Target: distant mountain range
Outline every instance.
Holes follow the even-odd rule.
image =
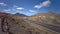
[[[28,17],[26,15],[18,13],[14,14],[16,15],[26,17]]]

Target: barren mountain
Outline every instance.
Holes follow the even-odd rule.
[[[52,12],[47,12],[49,13],[40,13],[30,17],[30,20],[38,21],[44,23],[55,25],[60,25],[60,14],[56,14]]]
[[[18,13],[14,14],[20,16],[24,17],[28,17],[26,15]]]
[[[30,20],[26,17],[26,20],[25,17],[21,17],[20,15],[18,16],[17,15],[8,14],[8,13],[2,13],[0,12],[0,34],[56,34],[56,33],[60,33],[60,30],[59,29],[60,27],[54,26],[52,25],[52,27],[50,25],[47,25],[43,23],[39,23],[35,21],[32,21]],[[57,27],[56,29],[58,29],[58,30],[56,30],[54,29],[55,27]],[[53,31],[52,29],[54,29]],[[54,27],[54,28],[51,28]]]

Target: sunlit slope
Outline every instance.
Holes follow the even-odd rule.
[[[59,25],[60,27],[60,14],[57,14],[50,12],[46,13],[40,13],[30,17],[29,19],[31,20],[38,21],[44,23],[55,25]]]

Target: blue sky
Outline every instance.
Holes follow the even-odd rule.
[[[21,13],[29,16],[39,13],[42,13],[51,11],[55,13],[59,13],[60,15],[60,0],[0,0],[0,12],[4,12],[13,14],[17,13]]]

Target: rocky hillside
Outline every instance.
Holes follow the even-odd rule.
[[[40,13],[30,17],[29,19],[32,20],[38,21],[44,23],[55,25],[60,25],[60,14],[56,14],[52,12],[47,12],[49,13]]]
[[[25,17],[17,16],[17,15],[8,14],[8,13],[2,13],[0,12],[0,34],[47,34],[47,33],[49,34],[52,34],[51,32],[48,33],[48,31],[44,31],[44,30],[42,30],[43,28],[42,27],[41,28],[40,27],[36,28],[37,26],[30,23],[29,23],[29,21],[26,21],[24,18]],[[40,28],[40,29],[39,29]],[[43,33],[44,32],[44,33]],[[54,33],[53,33],[54,34]]]
[[[9,14],[8,13],[2,13],[0,12],[0,34],[56,34],[56,31],[50,30],[50,28],[52,29],[50,25],[49,27],[47,28],[47,27],[43,27],[47,25],[42,23],[31,20],[33,21],[29,20],[30,19],[30,17],[20,16],[20,15],[18,16],[17,15]],[[34,17],[33,19],[35,19]],[[40,24],[39,26],[38,24]],[[58,31],[60,31],[59,29]],[[45,25],[43,26],[43,25]],[[53,27],[55,27],[53,26]],[[29,19],[28,18],[29,18]],[[36,24],[37,23],[37,24]],[[59,27],[59,26],[58,26]],[[50,27],[50,28],[49,27]],[[48,28],[49,28],[49,29]]]

